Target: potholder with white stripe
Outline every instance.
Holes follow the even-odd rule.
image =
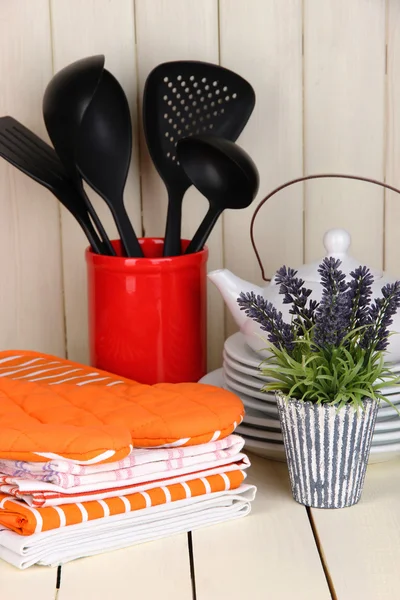
[[[6,459],[41,462],[60,457],[82,464],[117,461],[128,455],[133,447],[160,447],[196,445],[225,437],[233,432],[244,416],[244,408],[240,399],[233,393],[213,386],[196,383],[157,384],[152,386],[139,383],[60,358],[35,352],[21,351],[0,352],[0,458]]]

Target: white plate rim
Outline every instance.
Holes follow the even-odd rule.
[[[238,382],[248,386],[252,388],[260,390],[268,381],[263,381],[252,376],[247,374],[243,373],[237,371],[231,367],[224,360],[223,365],[223,369],[228,375],[232,379]]]
[[[259,392],[252,388],[247,388],[243,385],[237,382],[230,377],[225,373],[223,373],[224,380],[230,388],[238,392],[242,392],[244,394],[253,398],[253,397],[265,402],[276,405],[276,399],[274,395],[267,392]]]
[[[400,441],[396,443],[374,444],[371,445],[370,453],[374,455],[378,454],[383,455],[387,454],[388,455],[392,454],[394,455],[400,452]],[[211,385],[215,385],[219,387],[223,387],[223,369],[219,368],[205,375],[199,382]],[[257,440],[258,447],[268,450],[276,451],[276,441],[274,444]],[[249,443],[257,441],[252,438]]]
[[[258,378],[264,381],[272,379],[262,375],[261,371],[257,368],[254,368],[239,362],[228,355],[224,349],[223,352],[223,360],[234,370],[256,378]]]
[[[258,368],[259,364],[263,361],[263,357],[261,355],[259,356],[254,352],[251,349],[246,343],[241,333],[237,332],[225,340],[224,347],[229,356],[235,359],[239,362]]]
[[[243,421],[236,430],[239,434],[246,438],[249,437],[269,441],[269,442],[282,443],[283,445],[283,438],[282,433],[275,432],[271,432],[264,429],[257,428],[246,426],[246,423]],[[272,437],[268,438],[269,434],[272,434],[272,436],[279,436],[277,437]]]

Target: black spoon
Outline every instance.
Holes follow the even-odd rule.
[[[191,185],[176,156],[176,145],[179,140],[190,135],[208,132],[235,141],[239,136],[253,111],[255,103],[255,94],[251,85],[239,75],[218,65],[199,61],[174,61],[159,64],[147,77],[144,90],[143,109],[143,122],[146,141],[151,158],[168,191],[168,206],[163,255],[168,256],[181,255],[181,233],[182,203],[185,192]]]
[[[104,69],[102,75],[93,98],[84,115],[81,125],[76,145],[76,164],[82,176],[89,185],[105,200],[111,211],[118,229],[125,252],[128,257],[143,257],[143,253],[125,208],[123,198],[123,193],[129,169],[132,149],[132,128],[128,101],[122,88],[114,76]]]
[[[115,255],[115,251],[94,208],[83,187],[81,176],[75,162],[76,147],[82,120],[88,107],[91,102],[103,73],[105,59],[103,55],[95,55],[74,62],[57,72],[51,79],[46,88],[43,99],[43,116],[48,134],[61,161],[73,180],[81,196],[82,200],[90,214],[104,242],[105,249],[103,253]]]
[[[210,207],[200,226],[186,249],[185,254],[197,252],[202,249],[218,218],[225,209],[242,209],[248,207],[254,199],[258,191],[259,185],[259,176],[257,168],[250,156],[234,142],[218,137],[207,135],[198,135],[179,140],[177,147],[178,157],[187,176],[194,185],[209,201]]]
[[[68,175],[54,149],[39,137],[13,118],[9,116],[0,117],[0,155],[12,165],[51,191],[70,212],[78,222],[85,233],[94,252],[100,254],[106,251],[94,228],[84,204],[83,204],[73,181]]]

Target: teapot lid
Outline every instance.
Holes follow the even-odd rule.
[[[351,256],[347,254],[349,248],[351,244],[351,237],[348,231],[344,229],[331,229],[326,232],[323,239],[323,243],[327,252],[326,256],[341,260],[340,270],[346,275],[346,280],[350,280],[350,272],[359,267],[362,263]],[[305,281],[312,282],[320,282],[320,275],[317,270],[323,259],[303,265],[297,269],[298,273],[297,276]],[[374,280],[381,279],[383,275],[382,271],[376,270],[370,268],[370,271],[374,278]]]

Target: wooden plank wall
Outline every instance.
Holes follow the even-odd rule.
[[[400,8],[397,0],[155,0],[0,0],[0,112],[17,118],[47,139],[41,112],[42,93],[53,73],[74,60],[97,52],[106,54],[106,66],[118,77],[126,92],[131,106],[135,145],[125,196],[128,210],[138,234],[163,235],[167,194],[148,157],[141,129],[141,98],[147,73],[161,61],[182,58],[200,59],[221,64],[235,70],[251,82],[257,94],[257,107],[239,142],[255,159],[262,176],[258,201],[273,187],[304,173],[341,172],[370,176],[400,186]],[[76,223],[47,191],[0,160],[0,312],[0,348],[33,348],[87,363],[86,275],[83,251],[87,242]],[[397,195],[364,183],[323,180],[296,186],[273,198],[260,213],[256,227],[256,239],[269,275],[284,262],[293,266],[323,256],[322,235],[330,227],[346,227],[352,233],[353,253],[362,261],[400,276],[398,233],[400,225],[400,203]],[[259,283],[260,274],[249,239],[249,223],[254,206],[243,212],[225,214],[211,235],[209,269],[225,266],[241,276]],[[209,286],[209,369],[220,366],[224,337],[236,330],[215,287]],[[190,237],[206,210],[206,201],[192,189],[185,197],[183,234]],[[111,235],[116,229],[104,204],[90,194]]]

